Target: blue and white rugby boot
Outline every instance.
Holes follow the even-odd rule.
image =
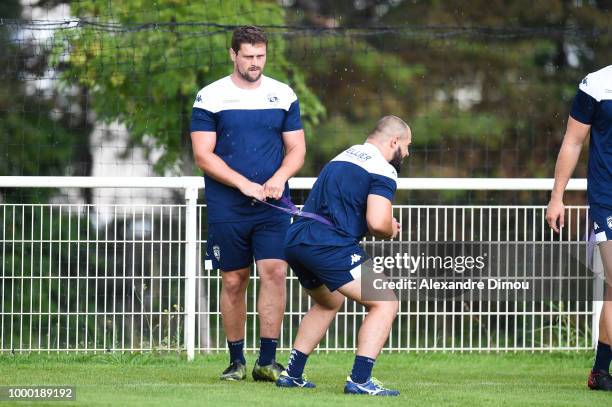
[[[353,382],[350,376],[348,376],[347,381],[344,388],[344,393],[349,394],[363,394],[375,396],[397,396],[401,393],[397,390],[386,389],[382,384],[382,383],[373,377],[370,378],[366,383],[360,384]]]
[[[294,378],[289,376],[286,371],[282,371],[278,378],[276,382],[276,386],[281,387],[291,388],[295,387],[304,388],[312,388],[316,387],[315,384],[307,380],[306,376],[303,373],[301,378]]]

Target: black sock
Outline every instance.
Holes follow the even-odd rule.
[[[370,379],[375,360],[364,356],[356,355],[353,367],[351,374],[351,379],[354,383],[362,384],[366,382]]]
[[[291,353],[287,367],[287,373],[290,377],[297,378],[301,378],[304,370],[304,368],[308,358],[308,355],[303,353],[296,349],[292,349]]]
[[[278,339],[276,338],[266,338],[262,337],[260,340],[260,352],[258,360],[258,364],[261,366],[269,365],[275,358],[276,351]]]
[[[246,361],[243,353],[244,343],[244,339],[240,340],[232,342],[228,340],[227,342],[230,354],[230,363],[236,361],[246,365]]]
[[[602,371],[609,372],[610,364],[612,360],[612,351],[611,346],[600,341],[598,343],[595,361],[593,368],[593,371]]]

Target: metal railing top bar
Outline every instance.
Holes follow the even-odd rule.
[[[32,187],[41,188],[48,187],[57,188],[62,187],[85,188],[89,187],[96,188],[181,188],[188,189],[195,188],[200,189],[204,188],[204,178],[197,176],[173,177],[73,177],[69,176],[59,177],[24,176],[0,176],[0,187]],[[530,191],[537,190],[544,191],[552,189],[555,180],[551,178],[398,178],[398,190],[515,190]],[[289,187],[296,189],[311,189],[316,179],[315,177],[296,177],[289,180]],[[571,179],[568,184],[566,190],[586,190],[587,184],[586,178]]]
[[[204,181],[203,177],[194,176],[184,177],[80,177],[64,176],[56,177],[34,176],[0,176],[0,187],[31,188],[59,188],[63,187],[74,188],[155,188],[203,189],[204,185]]]
[[[519,190],[523,191],[532,190],[548,191],[552,189],[554,182],[554,178],[399,178],[397,185],[399,190],[506,190]],[[296,177],[289,180],[289,187],[296,189],[311,189],[317,178],[312,177]],[[586,179],[582,178],[580,179],[571,179],[568,184],[566,190],[586,190],[587,184]]]

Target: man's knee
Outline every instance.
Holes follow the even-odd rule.
[[[245,277],[242,273],[236,273],[230,272],[223,276],[222,290],[228,295],[234,297],[239,296],[243,296],[248,284],[248,273]]]
[[[395,319],[399,310],[399,302],[396,300],[392,301],[376,301],[371,303],[370,309],[371,311],[375,309],[385,315],[391,317]]]
[[[276,286],[284,286],[286,281],[287,271],[287,267],[285,263],[277,263],[279,264],[268,265],[264,268],[259,269],[259,273],[260,279],[262,283],[268,284]]]
[[[319,299],[315,300],[316,304],[324,310],[329,311],[338,312],[342,306],[344,302],[344,297],[340,295],[339,296],[331,295],[323,300]]]

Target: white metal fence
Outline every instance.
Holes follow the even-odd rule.
[[[1,278],[0,285],[0,352],[57,351],[118,351],[185,350],[191,359],[196,352],[226,350],[219,308],[220,278],[218,271],[205,269],[202,257],[206,236],[205,207],[196,203],[198,190],[204,186],[199,177],[157,178],[0,177],[0,187],[178,188],[185,191],[185,205],[107,205],[0,203]],[[482,351],[590,349],[597,334],[597,315],[601,304],[590,301],[411,301],[402,301],[398,317],[385,348],[394,351]],[[396,205],[394,211],[403,228],[400,239],[407,241],[471,241],[514,242],[566,240],[583,242],[587,231],[586,206],[567,208],[565,236],[554,236],[545,223],[545,206],[494,206],[490,205],[440,206]],[[553,180],[447,179],[401,179],[399,189],[462,190],[545,190],[551,188]],[[356,349],[358,327],[365,314],[362,307],[353,302],[346,302],[319,347],[323,351]],[[287,283],[287,305],[279,346],[289,350],[300,320],[311,305],[291,273]],[[247,295],[246,348],[256,350],[258,339],[257,300],[258,278],[255,269]],[[310,189],[314,178],[291,179],[292,189]],[[572,180],[568,189],[585,190],[586,180]]]

